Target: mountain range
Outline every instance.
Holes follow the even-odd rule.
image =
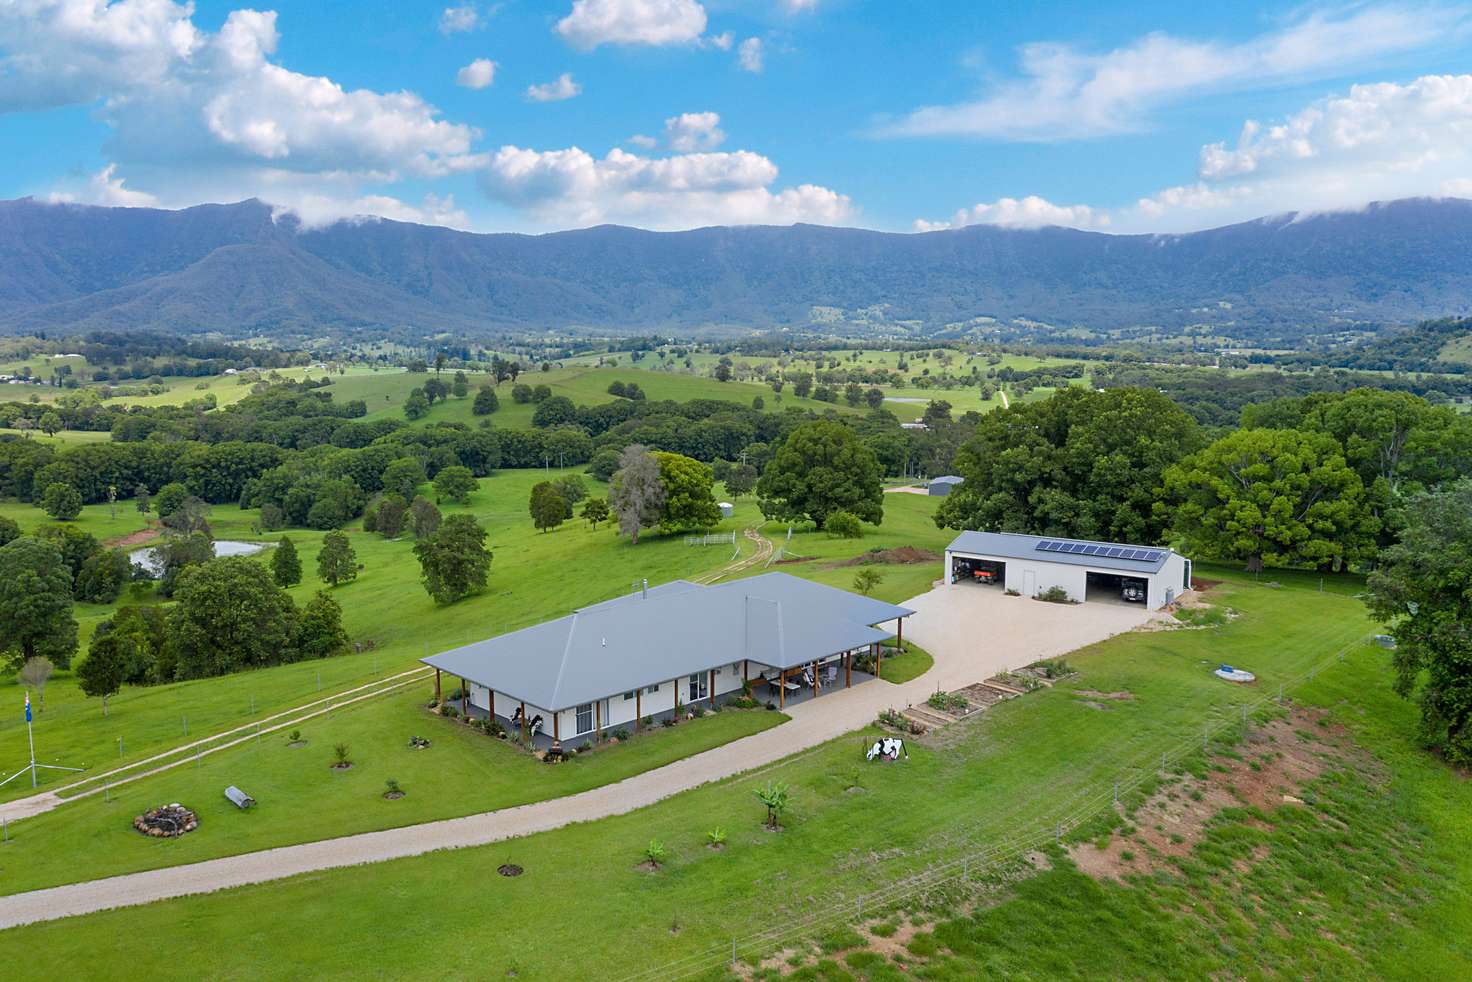
[[[677,233],[608,226],[539,235],[479,234],[371,218],[310,229],[257,200],[171,210],[85,206],[20,199],[0,203],[0,334],[142,329],[288,337],[455,334],[469,337],[553,330],[590,333],[742,332],[785,328],[879,335],[1051,335],[1086,338],[1201,334],[1291,344],[1308,337],[1472,312],[1472,200],[1404,199],[1350,212],[1278,216],[1189,234],[1117,235],[1055,227],[1027,230],[989,226],[910,234],[804,225],[701,228]]]

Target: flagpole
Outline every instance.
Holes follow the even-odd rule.
[[[27,717],[28,739],[30,753],[32,784],[34,790],[37,786],[36,761],[34,747],[34,743],[31,716],[29,708],[29,703],[27,703]]]

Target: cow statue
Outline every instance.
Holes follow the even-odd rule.
[[[541,733],[543,722],[543,718],[541,714],[537,714],[532,719],[529,726],[530,735],[534,737]]]
[[[515,710],[510,718],[510,721],[513,726],[518,727],[524,722],[524,712],[522,707],[518,706]]]
[[[908,753],[902,740],[894,737],[885,737],[874,742],[866,753],[866,759],[871,762],[877,759],[888,761],[896,761],[902,756],[908,761]]]

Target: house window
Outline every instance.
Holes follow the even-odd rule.
[[[708,679],[705,673],[696,673],[689,676],[689,701],[694,701],[708,697]]]
[[[635,697],[635,692],[633,691],[624,692],[622,697],[624,701],[632,701]]]
[[[643,694],[654,694],[659,692],[660,688],[660,684],[657,684],[646,687]]]
[[[579,734],[585,733],[591,731],[593,727],[593,707],[591,703],[578,706],[576,710],[576,729]]]

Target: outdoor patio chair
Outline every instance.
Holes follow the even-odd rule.
[[[823,685],[831,685],[835,683],[838,676],[838,666],[830,664],[824,670]]]

